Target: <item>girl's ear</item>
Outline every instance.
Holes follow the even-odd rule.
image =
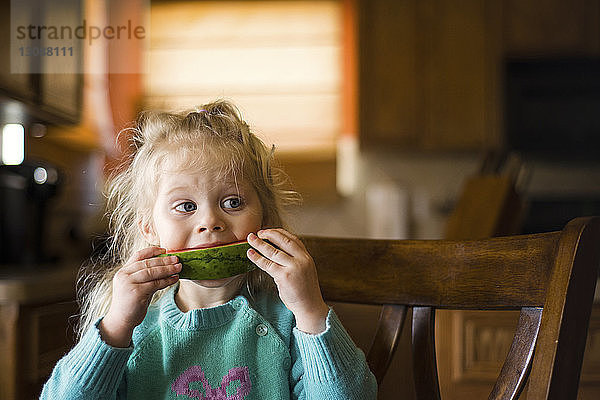
[[[147,221],[142,221],[141,218],[138,222],[138,227],[142,235],[149,244],[155,245],[159,245],[159,239],[155,232],[154,228],[152,223]]]

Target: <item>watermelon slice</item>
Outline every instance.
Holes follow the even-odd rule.
[[[245,252],[252,247],[245,241],[241,241],[228,244],[211,247],[185,250],[178,251],[160,255],[160,257],[171,256],[177,256],[182,264],[182,269],[178,276],[182,279],[201,280],[221,279],[252,271],[256,266],[247,257]]]

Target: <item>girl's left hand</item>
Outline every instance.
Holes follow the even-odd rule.
[[[304,332],[314,334],[325,331],[326,319],[329,309],[323,300],[318,281],[316,268],[313,260],[303,244],[297,237],[282,228],[260,230],[256,234],[250,233],[247,238],[249,243],[254,249],[249,249],[247,253],[249,259],[273,278],[277,286],[280,298],[288,309],[295,315],[297,328]],[[272,243],[267,243],[264,239]]]

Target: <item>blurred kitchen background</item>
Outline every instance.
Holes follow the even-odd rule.
[[[33,398],[68,342],[68,338],[51,339],[49,330],[70,331],[59,321],[74,313],[72,283],[78,267],[95,251],[100,251],[105,230],[103,187],[107,176],[127,152],[125,140],[117,134],[145,108],[188,109],[220,97],[234,101],[265,143],[276,145],[276,155],[305,202],[289,210],[289,224],[299,234],[389,238],[435,239],[444,237],[447,224],[468,179],[484,172],[508,177],[523,202],[514,233],[530,233],[561,229],[572,217],[600,214],[600,0],[431,0],[243,1],[125,0],[3,0],[0,15],[0,124],[2,163],[0,167],[0,351],[0,399]],[[32,24],[39,26],[127,27],[141,36],[92,38],[90,29],[85,39],[72,42],[72,54],[65,55],[61,44],[52,55],[23,55],[27,51],[55,46],[57,42],[32,39],[21,49],[10,48],[16,27]],[[586,377],[592,386],[600,381],[600,329],[597,325],[595,371]]]

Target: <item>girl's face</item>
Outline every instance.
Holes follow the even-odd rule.
[[[204,247],[244,240],[250,232],[256,232],[262,227],[263,211],[258,195],[252,185],[244,180],[223,179],[213,172],[190,173],[172,173],[164,172],[159,177],[158,192],[153,211],[152,226],[142,227],[146,240],[170,251],[199,247]]]

